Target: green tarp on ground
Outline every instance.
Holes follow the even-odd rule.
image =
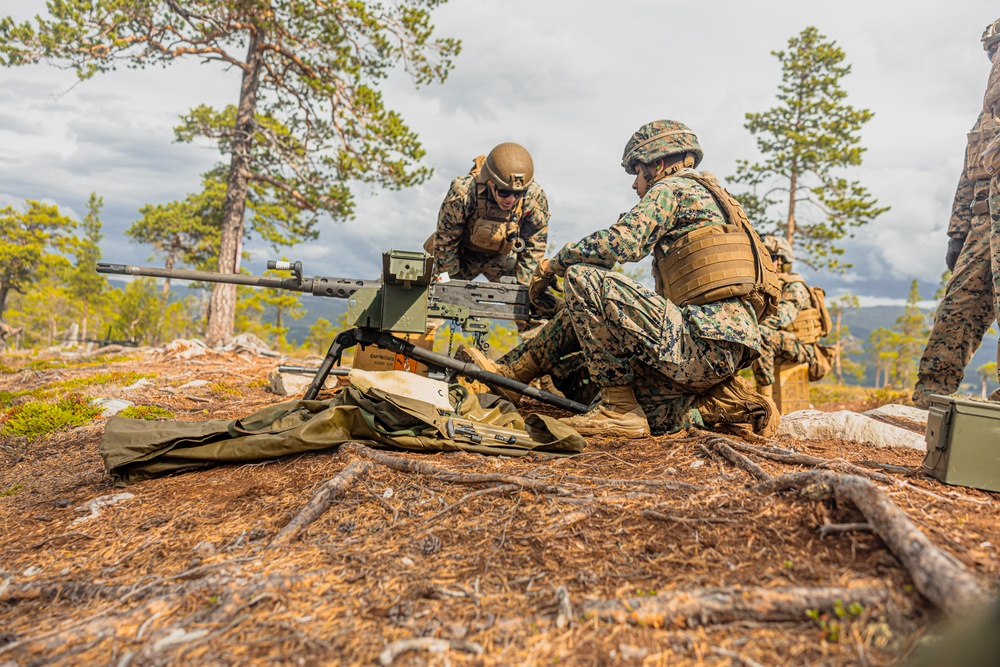
[[[533,414],[523,419],[511,403],[489,395],[468,396],[464,388],[453,384],[451,399],[456,411],[443,414],[428,403],[372,388],[363,393],[350,386],[328,401],[298,400],[272,405],[239,420],[176,421],[172,420],[150,421],[117,417],[109,419],[100,448],[106,469],[117,486],[126,486],[146,479],[226,463],[255,461],[334,447],[349,441],[360,441],[375,447],[432,452],[464,450],[492,455],[520,456],[532,451],[562,456],[582,452],[586,442],[574,429],[551,417]],[[447,437],[446,422],[454,417],[527,431],[532,442],[474,444]]]

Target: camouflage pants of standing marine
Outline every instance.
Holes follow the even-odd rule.
[[[1000,316],[1000,174],[993,176],[990,182],[988,198],[991,222],[990,239],[992,278],[994,298],[994,317]],[[989,396],[990,400],[1000,400],[997,389]],[[1000,381],[1000,363],[998,363],[997,376]],[[998,362],[1000,362],[1000,344],[998,344]]]
[[[958,390],[966,368],[994,319],[994,275],[991,265],[990,215],[972,216],[969,232],[954,269],[945,294],[939,303],[935,314],[933,327],[919,364],[918,378],[912,398],[915,406],[927,408],[929,396],[935,394],[948,395]],[[977,182],[975,199],[982,200],[986,194],[986,182],[981,188]]]
[[[815,346],[811,344],[803,344],[793,333],[774,329],[764,325],[760,325],[761,343],[760,357],[753,363],[752,368],[758,386],[775,384],[775,367],[777,363],[811,363],[815,358]]]
[[[583,354],[593,383],[598,387],[631,385],[654,433],[671,432],[692,426],[703,426],[699,413],[692,408],[695,398],[748,365],[757,351],[735,342],[702,338],[692,334],[683,309],[624,275],[581,263],[568,268],[564,282],[567,306],[544,326],[535,337],[511,351],[500,361],[508,363],[523,353],[530,353],[546,373],[566,356],[578,351]]]

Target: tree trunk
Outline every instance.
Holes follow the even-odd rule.
[[[176,259],[176,252],[172,248],[167,254],[165,262],[165,268],[168,270],[173,269]],[[164,284],[162,290],[162,296],[165,297],[169,294],[171,282],[169,277],[164,279]]]
[[[7,305],[7,301],[10,289],[9,283],[0,283],[0,321],[3,321],[3,316],[5,312]]]
[[[796,166],[793,163],[790,177],[789,200],[786,234],[786,239],[790,245],[794,248],[794,237],[796,229],[795,214],[795,200],[797,184],[797,177],[798,175]]]
[[[235,273],[238,267],[244,226],[244,214],[248,188],[249,156],[253,143],[254,120],[262,59],[261,45],[264,37],[261,27],[255,27],[252,31],[241,87],[240,97],[231,148],[231,164],[224,206],[218,263],[218,272],[223,273]],[[206,339],[208,347],[217,347],[227,344],[231,339],[233,334],[237,290],[235,285],[218,283],[213,288]]]

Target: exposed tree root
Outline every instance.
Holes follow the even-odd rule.
[[[856,507],[910,574],[918,591],[937,607],[949,614],[955,614],[987,602],[989,597],[985,589],[959,560],[950,554],[936,547],[886,494],[869,480],[857,476],[821,471],[813,471],[784,475],[756,487],[763,492],[776,492],[796,490],[810,501],[833,497],[840,503],[848,502]]]
[[[726,441],[730,446],[739,451],[783,463],[805,465],[844,472],[865,477],[885,483],[896,483],[892,477],[878,472],[854,465],[848,462],[826,459],[793,452],[779,448],[763,446],[759,447],[733,441]]]
[[[711,438],[704,443],[703,447],[722,456],[732,464],[748,473],[750,476],[759,481],[766,481],[772,478],[770,474],[765,471],[759,466],[734,450],[738,443],[728,439],[716,436]]]
[[[414,459],[403,458],[372,449],[360,443],[350,442],[340,446],[341,452],[371,461],[398,471],[425,474],[441,481],[464,484],[484,484],[488,483],[515,484],[523,488],[547,494],[568,495],[569,491],[562,487],[521,476],[497,474],[460,473],[439,467]]]
[[[680,628],[742,621],[763,622],[802,621],[810,610],[830,612],[839,606],[845,607],[856,602],[866,607],[883,604],[889,598],[886,591],[873,589],[821,588],[776,588],[772,589],[723,587],[719,588],[701,588],[688,591],[674,591],[646,597],[630,598],[622,600],[586,600],[577,604],[575,612],[587,619],[596,617],[604,621],[662,628]]]
[[[367,475],[373,464],[366,461],[353,461],[334,477],[322,484],[309,501],[299,512],[274,538],[267,548],[272,550],[286,546],[297,538],[303,530],[320,517],[330,506],[335,498],[343,494],[354,481]]]

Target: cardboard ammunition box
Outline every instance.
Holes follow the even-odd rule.
[[[427,377],[429,373],[428,367],[415,359],[370,345],[363,350],[360,345],[354,348],[354,355],[353,368],[369,371],[379,371],[406,370]],[[421,334],[410,334],[405,337],[413,345],[432,351],[436,327],[429,327],[427,333]]]
[[[923,463],[923,470],[929,475],[947,484],[965,486],[990,491],[1000,491],[1000,404],[935,395],[930,397],[930,405],[926,433],[927,453]]]
[[[799,410],[810,409],[811,405],[809,390],[808,365],[803,363],[794,365],[778,365],[775,374],[775,381],[772,392],[772,397],[779,411],[782,415]]]

